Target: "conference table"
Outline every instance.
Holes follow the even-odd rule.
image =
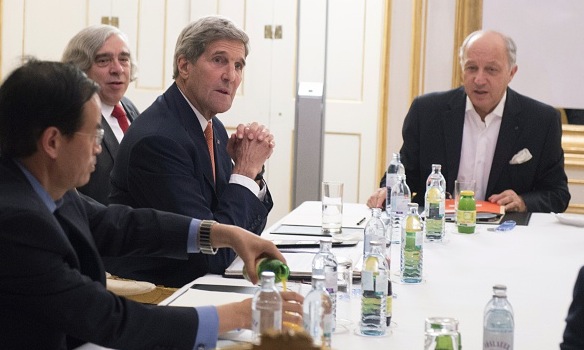
[[[584,265],[584,228],[576,226],[584,221],[584,216],[570,217],[544,213],[533,213],[527,226],[518,225],[511,231],[497,232],[493,224],[478,224],[475,234],[458,234],[454,224],[446,223],[446,235],[443,243],[423,242],[423,282],[419,284],[404,284],[399,281],[399,243],[391,246],[391,276],[394,294],[392,324],[384,337],[359,336],[358,325],[360,314],[359,282],[355,282],[351,297],[340,300],[337,305],[338,325],[332,339],[333,349],[424,349],[424,320],[433,316],[453,317],[458,320],[463,349],[481,349],[484,306],[491,298],[493,284],[504,284],[515,315],[515,349],[558,349],[561,342],[567,313],[572,299],[573,287],[580,267]],[[283,224],[318,225],[321,209],[321,202],[305,202],[263,232],[262,237],[273,240],[320,239],[315,237],[272,234]],[[370,213],[364,204],[344,203],[343,227],[363,228]],[[167,305],[190,305],[192,298],[187,296],[190,285],[186,285],[160,304]],[[246,286],[247,281],[206,275],[207,282],[192,282]],[[362,241],[352,247],[332,248],[336,256],[359,256],[362,252]],[[310,287],[305,283],[292,283],[290,288],[306,294]],[[363,237],[352,233],[335,239],[355,240]],[[228,339],[250,339],[244,334],[234,336],[227,334]],[[212,302],[229,301],[221,297]]]

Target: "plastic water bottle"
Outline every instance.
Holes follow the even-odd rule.
[[[332,330],[334,331],[335,327],[338,284],[338,263],[334,255],[331,250],[332,246],[332,241],[328,240],[320,240],[320,250],[314,257],[312,263],[312,276],[324,276],[325,279],[324,284],[324,288],[329,295],[332,303]]]
[[[389,164],[386,174],[386,187],[387,191],[386,198],[386,212],[390,214],[391,198],[391,192],[392,188],[398,181],[397,175],[405,175],[405,168],[401,162],[399,153],[393,153],[392,159]]]
[[[326,291],[324,286],[325,282],[325,277],[321,275],[312,275],[312,289],[306,296],[303,303],[303,321],[305,331],[312,337],[314,345],[325,349],[330,349],[331,345],[332,329],[333,318],[332,311],[332,303],[329,295]]]
[[[381,208],[371,208],[372,216],[368,221],[364,229],[364,233],[363,256],[370,251],[370,242],[375,241],[382,242],[384,248],[386,239],[385,236],[386,227],[381,218]]]
[[[402,218],[407,214],[407,207],[409,202],[410,204],[411,194],[410,190],[406,182],[406,175],[398,175],[398,182],[392,187],[391,194],[391,204],[390,221],[392,226],[391,243],[401,243]]]
[[[423,254],[423,229],[419,214],[418,213],[418,203],[408,203],[408,214],[404,219],[401,247],[401,260],[400,264],[401,277],[401,281],[405,283],[420,283],[422,280]]]
[[[445,193],[439,178],[432,178],[430,186],[426,191],[425,200],[425,235],[427,240],[432,241],[442,241],[445,233]]]
[[[432,164],[432,171],[428,177],[427,179],[426,186],[426,190],[430,187],[432,179],[439,179],[441,187],[446,191],[446,181],[442,173],[441,172],[441,165],[439,164]]]
[[[493,288],[493,297],[487,304],[484,311],[483,342],[483,350],[513,350],[514,328],[514,315],[512,307],[507,298],[506,292],[507,288],[503,285],[495,285]]]
[[[381,251],[382,246],[381,242],[371,241],[370,243],[371,251],[364,257],[361,275],[361,286],[362,290],[360,332],[366,335],[384,335],[387,327],[386,308],[388,289],[389,270]]]
[[[269,271],[264,271],[261,275],[261,281],[259,290],[254,295],[252,301],[252,328],[254,339],[259,342],[259,336],[269,330],[281,331],[282,325],[282,299],[279,292],[275,286],[275,276],[273,272]]]

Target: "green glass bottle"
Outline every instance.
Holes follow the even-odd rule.
[[[261,258],[256,264],[256,271],[258,276],[261,276],[261,273],[265,271],[272,271],[275,275],[275,283],[278,283],[282,281],[287,281],[289,277],[290,272],[289,268],[286,264],[279,260],[275,259]],[[249,277],[244,266],[243,275],[245,279],[249,280]]]
[[[475,233],[476,219],[476,203],[474,197],[474,191],[466,190],[461,192],[457,210],[457,225],[459,233],[465,233],[470,234]]]

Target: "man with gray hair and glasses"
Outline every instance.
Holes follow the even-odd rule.
[[[120,143],[127,129],[134,119],[138,117],[139,111],[130,100],[124,96],[128,88],[130,82],[135,80],[137,71],[135,60],[131,53],[126,35],[117,28],[109,25],[95,25],[83,29],[70,40],[63,54],[62,61],[73,64],[83,71],[100,86],[99,94],[101,101],[102,127],[104,131],[104,139],[102,145],[102,152],[97,158],[96,170],[92,174],[89,182],[77,190],[105,205],[109,203],[108,197],[111,191],[110,176]]]
[[[112,175],[112,202],[139,208],[153,208],[239,226],[257,234],[261,233],[266,224],[267,216],[273,205],[263,174],[264,164],[272,153],[275,144],[271,133],[262,124],[239,125],[235,133],[229,137],[224,126],[216,116],[229,110],[242,79],[248,53],[248,36],[229,19],[218,16],[207,16],[187,25],[179,36],[175,48],[173,77],[175,81],[134,123],[121,143]],[[236,256],[232,249],[222,249],[214,256],[191,254],[188,260],[164,259],[119,259],[115,262],[109,261],[107,267],[109,272],[122,276],[174,287],[181,286],[206,273],[222,274]]]

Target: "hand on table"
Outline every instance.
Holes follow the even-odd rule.
[[[378,189],[370,196],[370,197],[366,203],[369,208],[382,208],[383,203],[386,199],[387,193],[387,188],[383,187]]]
[[[492,203],[497,203],[498,205],[505,206],[505,212],[523,212],[527,211],[525,203],[521,197],[515,191],[511,190],[506,190],[501,193],[492,195],[487,200]]]

